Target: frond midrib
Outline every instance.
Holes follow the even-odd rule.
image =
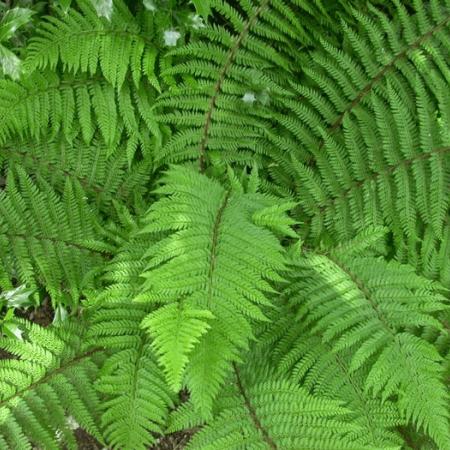
[[[354,183],[351,187],[340,193],[336,196],[331,198],[325,203],[317,207],[317,209],[312,216],[323,215],[330,208],[334,207],[334,204],[338,201],[347,199],[349,195],[353,193],[355,189],[361,189],[365,184],[375,180],[385,175],[390,175],[402,166],[408,167],[416,161],[427,159],[436,154],[444,154],[450,152],[450,147],[438,147],[427,152],[415,154],[413,157],[406,159],[402,159],[395,164],[386,166],[384,170],[372,173],[367,177]],[[305,223],[309,223],[311,221],[311,217],[305,219]]]
[[[0,408],[4,407],[10,402],[17,398],[25,396],[29,392],[35,389],[38,385],[46,384],[49,380],[63,372],[73,366],[75,366],[82,361],[90,358],[94,355],[103,351],[103,349],[92,349],[81,354],[70,360],[66,363],[53,370],[52,370],[39,380],[31,384],[25,388],[18,391],[13,395],[7,398],[0,402]]]
[[[243,385],[237,365],[233,361],[233,368],[239,393],[242,397],[244,401],[245,408],[246,408],[255,427],[261,435],[266,444],[270,447],[271,450],[278,450],[278,447],[268,432],[263,426],[259,419],[255,409],[251,403],[250,399],[247,394]]]
[[[409,52],[418,48],[422,44],[447,25],[450,21],[450,13],[440,22],[418,37],[415,41],[408,45],[401,51],[394,56],[389,63],[385,64],[377,73],[358,93],[353,100],[339,115],[327,130],[327,133],[331,134],[338,130],[342,124],[346,114],[350,112],[359,105],[362,101],[383,78],[395,67],[396,63],[407,56]],[[322,148],[325,142],[322,137],[318,148]]]
[[[228,71],[231,67],[236,57],[238,51],[251,29],[256,23],[259,16],[269,4],[270,0],[263,0],[259,7],[255,9],[253,14],[245,23],[241,32],[237,37],[234,44],[230,49],[224,64],[221,69],[213,90],[205,116],[205,121],[203,126],[202,137],[199,146],[199,167],[201,172],[205,171],[206,157],[206,151],[208,143],[210,129],[212,121],[212,116],[216,106],[217,99],[221,92],[222,85],[224,82]]]

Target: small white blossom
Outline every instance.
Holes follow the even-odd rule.
[[[146,9],[150,11],[154,12],[158,9],[157,8],[153,0],[143,0],[143,4]]]
[[[200,15],[196,14],[195,15],[191,14],[190,17],[192,27],[195,29],[205,28],[205,23],[204,25],[203,19]]]
[[[178,40],[181,36],[181,35],[178,31],[174,30],[168,30],[164,31],[164,41],[166,46],[176,46]]]
[[[91,0],[96,11],[99,17],[104,17],[109,21],[110,21],[112,16],[113,10],[113,0]]]
[[[252,92],[246,92],[243,96],[242,98],[243,102],[248,104],[252,104],[256,101],[256,97],[254,93]]]
[[[12,53],[8,54],[9,55],[0,56],[0,64],[5,74],[10,76],[14,80],[19,78],[21,73],[21,61],[17,56]]]
[[[70,416],[66,419],[68,427],[72,430],[75,430],[80,428],[80,426],[79,424],[73,416]]]

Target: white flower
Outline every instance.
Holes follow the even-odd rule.
[[[252,92],[246,92],[243,96],[242,98],[243,102],[248,104],[252,104],[256,101],[256,97],[254,93]]]
[[[110,21],[112,16],[113,10],[113,0],[91,0],[96,11],[99,17],[104,17],[109,21]]]
[[[21,61],[17,56],[12,53],[5,55],[0,57],[0,64],[5,74],[10,76],[13,79],[19,79],[21,72]]]
[[[176,46],[178,40],[181,36],[181,35],[178,31],[174,30],[167,30],[165,31],[164,32],[164,39],[165,45],[170,46]]]
[[[195,29],[205,28],[205,23],[204,25],[203,19],[200,15],[196,14],[194,15],[192,14],[188,17],[190,17],[192,27]]]
[[[71,430],[75,430],[80,428],[80,426],[79,424],[73,416],[68,416],[66,420],[68,426]]]
[[[154,12],[158,9],[157,8],[153,0],[143,0],[143,4],[146,9],[150,11]]]

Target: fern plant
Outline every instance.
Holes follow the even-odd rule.
[[[6,73],[0,81],[0,305],[2,310],[0,348],[0,449],[84,449],[82,435],[90,435],[99,448],[134,450],[164,448],[182,432],[185,449],[450,450],[450,318],[449,314],[450,258],[449,194],[450,170],[450,2],[446,0],[377,1],[231,0],[183,1],[74,0],[49,2],[21,52],[21,73]],[[0,21],[0,41],[32,16],[8,12]],[[40,303],[51,305],[50,325],[32,323]]]

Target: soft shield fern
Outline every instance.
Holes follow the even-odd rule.
[[[164,185],[157,189],[157,193],[167,195],[151,207],[145,219],[144,233],[169,233],[148,250],[149,262],[144,275],[147,279],[137,300],[161,306],[144,319],[143,325],[154,339],[154,346],[166,371],[169,383],[175,390],[179,389],[185,372],[186,385],[190,390],[195,404],[207,414],[211,407],[211,403],[231,366],[231,362],[239,360],[239,354],[252,337],[252,324],[256,321],[267,320],[262,309],[271,305],[265,293],[274,292],[268,281],[280,281],[278,274],[284,267],[282,248],[276,237],[270,231],[252,221],[252,216],[274,205],[275,199],[255,193],[244,193],[241,185],[238,191],[228,190],[215,181],[190,169],[176,168],[170,170],[163,179]],[[283,220],[283,212],[271,210],[273,219]]]
[[[0,51],[0,331],[0,449],[106,449],[277,450],[450,450],[450,314],[449,135],[450,111],[450,0],[231,0],[57,0],[50,2],[26,2],[30,10],[13,9],[18,2],[0,2]]]

